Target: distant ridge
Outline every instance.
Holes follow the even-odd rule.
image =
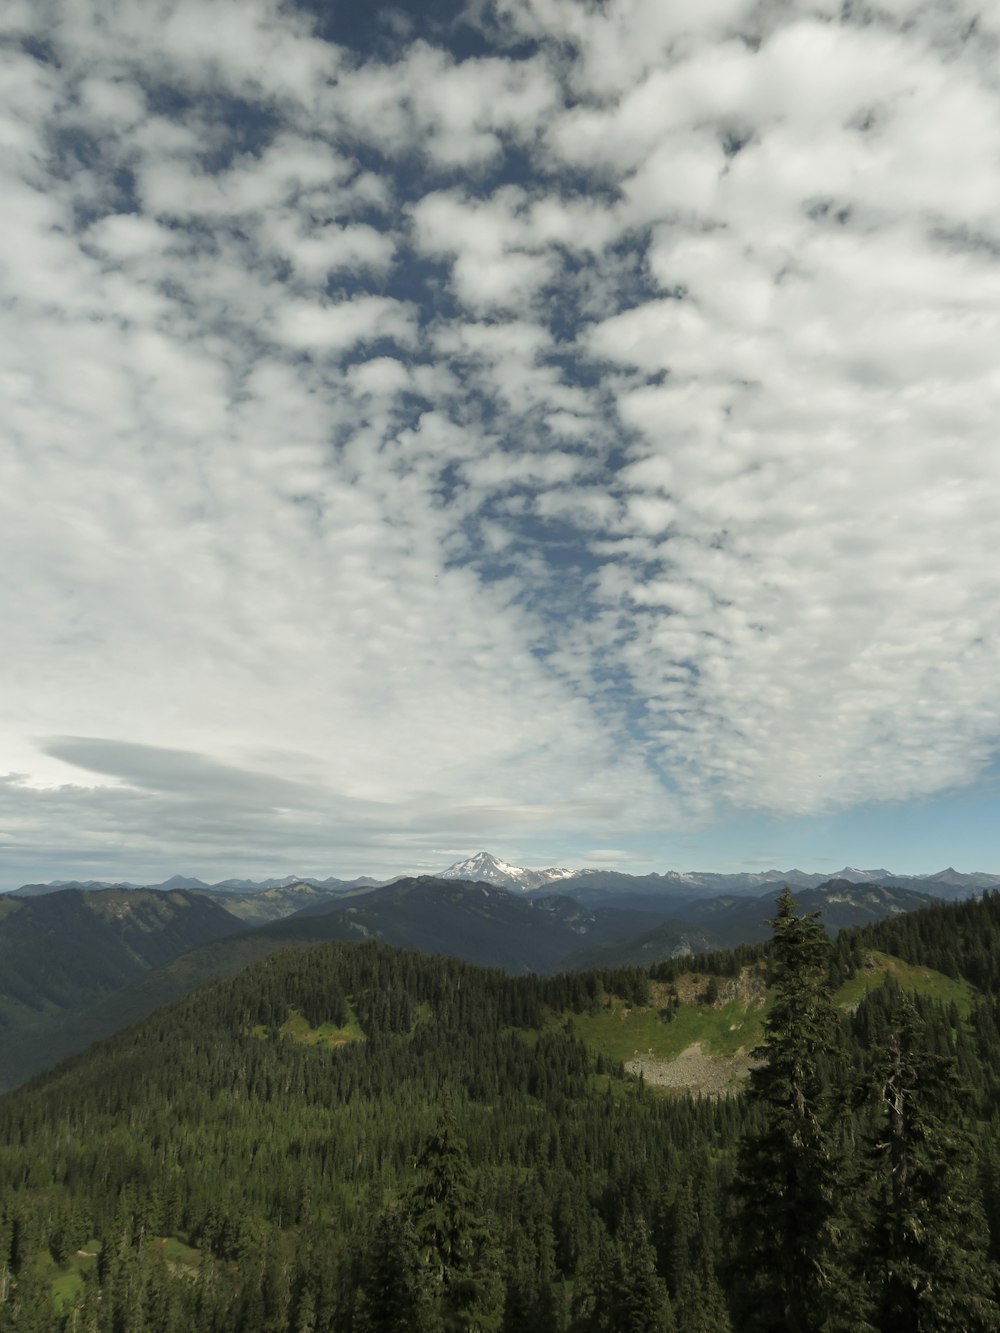
[[[376,887],[385,882],[368,876],[347,880],[330,877],[323,879],[294,875],[258,880],[231,878],[212,884],[198,879],[177,874],[162,882],[141,884],[123,880],[54,880],[47,883],[29,883],[8,892],[7,896],[26,897],[43,896],[69,888],[89,892],[112,888],[166,892],[182,889],[217,894],[262,894],[270,890],[302,885],[331,892],[366,887]]]
[[[437,879],[480,882],[522,893],[549,889],[554,885],[583,901],[613,892],[635,897],[696,897],[726,894],[753,896],[788,883],[793,890],[811,889],[834,880],[906,888],[952,900],[1000,886],[1000,873],[960,872],[949,866],[941,871],[901,876],[885,868],[865,869],[847,865],[837,871],[809,872],[795,868],[736,873],[669,870],[638,875],[594,867],[575,869],[552,867],[538,870],[516,865],[485,850],[437,872]],[[308,888],[330,894],[376,888],[407,876],[399,875],[386,880],[363,875],[347,881],[333,876],[322,878],[292,874],[261,879],[227,878],[211,884],[197,878],[176,874],[161,882],[141,885],[130,881],[90,880],[64,880],[26,884],[10,892],[17,897],[37,897],[69,888],[91,891],[114,888],[167,891],[182,889],[218,896],[237,895],[244,899],[278,890]]]

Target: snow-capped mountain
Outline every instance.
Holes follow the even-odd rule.
[[[505,888],[525,891],[541,887],[572,876],[578,872],[561,868],[553,868],[537,871],[512,865],[487,852],[483,851],[466,860],[455,863],[439,874],[436,878],[483,882]]]

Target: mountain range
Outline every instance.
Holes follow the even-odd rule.
[[[832,880],[907,888],[941,898],[956,899],[1000,885],[1000,873],[960,872],[951,867],[937,872],[915,875],[898,875],[884,868],[864,869],[848,866],[834,872],[807,872],[797,869],[731,873],[669,871],[640,875],[597,868],[571,869],[551,867],[540,871],[514,865],[484,850],[471,857],[454,863],[436,874],[438,879],[482,882],[520,892],[537,892],[558,883],[563,890],[595,902],[612,892],[633,897],[697,898],[712,895],[756,896],[787,883],[794,889],[815,888]],[[247,919],[259,919],[267,913],[241,912],[236,904],[257,895],[272,894],[275,902],[282,901],[276,891],[306,887],[331,896],[391,884],[407,876],[384,879],[362,876],[350,880],[293,875],[258,880],[230,878],[213,883],[177,874],[159,883],[140,885],[128,881],[62,880],[22,885],[7,895],[21,897],[41,896],[69,888],[91,891],[109,888],[198,891],[225,897],[227,907]]]
[[[440,876],[406,877],[388,884],[329,893],[302,882],[229,898],[215,890],[63,889],[39,896],[7,895],[0,903],[0,1091],[198,987],[226,976],[281,949],[302,949],[322,942],[370,940],[501,968],[513,975],[654,961],[766,938],[778,890],[773,884],[759,896],[694,893],[689,886],[663,886],[663,877],[624,877],[634,888],[623,892],[615,875],[601,871],[530,891]],[[798,892],[802,908],[818,911],[831,932],[926,905],[933,899],[912,890],[840,880]],[[262,914],[240,920],[227,906],[246,912],[258,906]]]

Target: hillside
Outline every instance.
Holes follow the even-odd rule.
[[[584,1332],[620,1264],[622,1291],[647,1291],[676,1311],[677,1328],[693,1327],[697,1310],[717,1312],[699,1328],[726,1333],[739,1230],[723,1225],[738,1143],[757,1123],[752,1103],[739,1096],[693,1101],[678,1096],[688,1079],[711,1093],[736,1090],[773,999],[755,949],[662,965],[653,981],[639,968],[538,979],[400,951],[373,942],[331,943],[277,954],[159,1011],[0,1101],[0,1243],[11,1253],[18,1301],[58,1302],[68,1329],[117,1312],[122,1327],[216,1333],[270,1327],[282,1333],[327,1327],[365,1333],[388,1271],[406,1272],[404,1212],[416,1227],[436,1170],[459,1182],[477,1273],[491,1273],[495,1329]],[[907,962],[869,947],[874,933],[896,929],[916,956],[932,918],[934,947],[971,964],[991,948],[1000,927],[1000,896],[850,931],[829,949],[831,972],[844,973],[836,996],[839,1034],[826,1075],[832,1085],[874,1077],[905,990],[930,1061],[959,1066],[974,1096],[972,1124],[987,1124],[1000,1106],[997,1066],[999,998],[937,971],[918,955]],[[841,1195],[850,1214],[846,1233],[865,1246],[878,1198],[858,1184]],[[868,1103],[857,1102],[851,1138],[878,1134]],[[43,1328],[61,1333],[63,1320],[50,1306]],[[288,929],[321,925],[320,917],[281,924]],[[124,1315],[125,1295],[143,1314]]]
[[[688,904],[685,919],[664,922],[661,913],[648,909],[611,906],[582,907],[569,896],[514,893],[495,886],[421,876],[331,899],[321,890],[309,885],[278,886],[249,900],[296,894],[309,905],[293,915],[262,924],[234,923],[224,915],[220,934],[199,947],[174,948],[163,966],[150,968],[133,960],[130,971],[108,972],[105,986],[88,997],[81,991],[72,1006],[11,1016],[0,1066],[0,1090],[10,1089],[59,1060],[200,986],[227,976],[283,947],[302,948],[325,941],[372,939],[429,954],[441,954],[503,969],[513,975],[637,963],[645,965],[680,952],[695,952],[765,939],[774,899],[716,898]],[[930,901],[909,892],[837,881],[821,890],[802,891],[803,909],[820,909],[831,927],[864,921]],[[134,890],[112,901],[142,904],[148,897]],[[63,895],[29,900],[33,911],[48,903],[57,906]],[[108,891],[87,893],[86,904],[110,901]],[[63,918],[55,912],[53,929],[63,929]],[[30,946],[25,957],[36,957],[36,946]],[[186,897],[205,902],[200,892]],[[79,893],[73,901],[80,911]]]
[[[218,905],[183,891],[163,893],[126,889],[92,891],[65,890],[39,897],[0,897],[0,1030],[9,1030],[24,1023],[82,1009],[186,951],[236,933],[241,924]]]
[[[582,947],[566,959],[566,965],[581,968],[597,966],[649,965],[663,958],[735,947],[740,944],[761,942],[768,939],[776,894],[770,893],[760,897],[721,896],[684,903],[666,920],[642,936],[629,941]],[[817,887],[796,891],[796,899],[802,912],[815,912],[831,934],[850,926],[858,926],[927,907],[935,901],[929,896],[912,890],[836,879]]]
[[[261,890],[238,891],[232,890],[202,891],[204,896],[209,897],[232,915],[249,925],[265,924],[284,918],[309,907],[333,908],[342,894],[340,890],[322,888],[305,881],[298,881],[287,885],[277,885]]]

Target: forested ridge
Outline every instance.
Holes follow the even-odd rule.
[[[93,892],[69,889],[34,898],[0,897],[0,1033],[22,1020],[72,1012],[109,994],[153,969],[200,945],[232,936],[242,930],[241,923],[212,901],[183,891],[159,892],[110,888]]]
[[[329,944],[272,958],[175,1003],[0,1100],[0,1330],[325,1333],[465,1329],[610,1333],[614,1330],[968,1330],[1000,1328],[994,1264],[1000,1256],[1000,996],[988,961],[1000,924],[1000,895],[934,909],[844,934],[832,945],[815,919],[798,916],[787,894],[777,905],[772,947],[715,954],[685,965],[722,978],[766,963],[771,990],[762,1057],[745,1095],[719,1100],[661,1096],[585,1046],[574,1026],[617,996],[638,1007],[649,1000],[650,974],[636,968],[537,979],[367,944]],[[832,985],[861,967],[873,948],[974,981],[980,992],[969,1014],[886,982],[845,1015],[830,1003]],[[668,982],[680,964],[653,969]]]

